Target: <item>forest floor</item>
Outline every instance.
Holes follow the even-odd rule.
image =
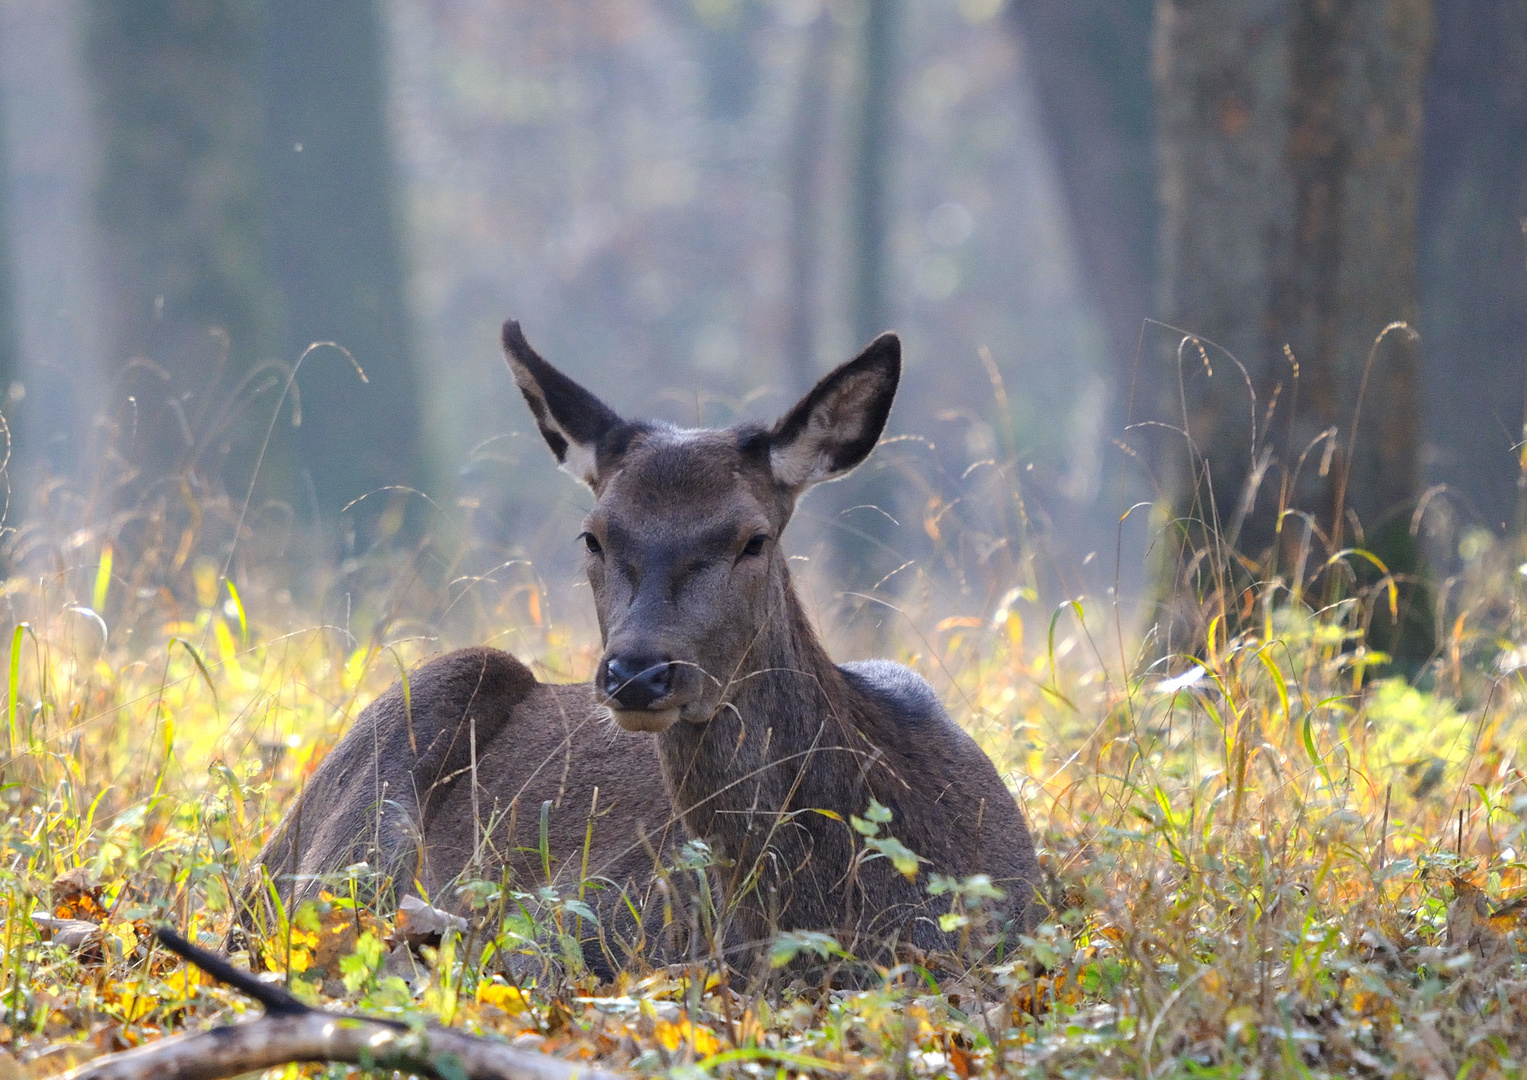
[[[644,1075],[1105,1076],[1521,1076],[1527,1056],[1527,963],[1522,955],[1527,737],[1527,642],[1520,617],[1527,576],[1519,543],[1479,543],[1444,599],[1435,659],[1406,679],[1365,643],[1361,626],[1389,594],[1300,596],[1272,587],[1234,594],[1238,631],[1217,620],[1195,654],[1144,663],[1110,609],[1076,602],[1052,611],[1018,588],[994,611],[922,625],[899,656],[929,676],[1018,791],[1042,847],[1054,912],[1016,955],[941,984],[923,972],[896,968],[866,990],[792,983],[759,991],[709,966],[632,972],[610,985],[551,962],[540,977],[509,979],[493,953],[554,951],[558,928],[503,914],[510,904],[466,933],[493,946],[471,949],[453,929],[417,948],[418,969],[406,980],[392,961],[405,928],[359,909],[339,890],[233,953],[236,966],[272,969],[300,998],[380,1016],[429,1019],[548,1054]],[[399,603],[357,584],[342,627],[301,611],[272,569],[198,555],[190,534],[140,546],[141,568],[85,530],[62,539],[54,573],[11,580],[0,872],[0,1077],[55,1075],[91,1056],[242,1018],[256,1007],[158,948],[151,929],[166,922],[211,950],[224,948],[239,883],[269,828],[352,717],[406,667],[440,649],[439,640],[377,614]],[[518,629],[496,640],[563,680],[592,670],[592,646],[546,621],[535,581],[524,575],[477,591],[481,623]],[[581,911],[567,895],[551,922]]]

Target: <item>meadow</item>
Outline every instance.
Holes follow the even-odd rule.
[[[1521,1075],[1527,1055],[1527,973],[1522,954],[1524,787],[1527,555],[1521,540],[1464,534],[1460,574],[1436,585],[1435,653],[1406,671],[1368,642],[1370,619],[1405,597],[1364,552],[1311,550],[1298,580],[1234,560],[1202,563],[1194,581],[1198,646],[1179,656],[1105,596],[1050,603],[1016,571],[995,603],[954,615],[910,605],[884,647],[929,677],[1018,791],[1041,844],[1052,914],[1008,961],[939,980],[913,967],[884,970],[881,984],[853,990],[795,980],[750,986],[713,963],[633,972],[601,985],[558,952],[560,920],[582,917],[578,895],[553,896],[538,921],[523,914],[536,882],[479,882],[475,925],[425,938],[361,905],[343,887],[236,944],[235,966],[267,971],[303,999],[383,1016],[428,1019],[563,1058],[645,1075],[704,1076],[1398,1076],[1472,1078]],[[534,568],[514,560],[467,574],[459,534],[409,540],[394,522],[367,552],[346,557],[215,490],[170,483],[113,515],[95,491],[39,486],[6,542],[4,760],[0,869],[0,1077],[55,1076],[93,1056],[245,1016],[253,1005],[162,951],[150,931],[165,922],[210,950],[224,949],[241,880],[268,830],[354,714],[411,665],[451,644],[488,641],[531,661],[545,680],[587,678],[598,641],[555,618]],[[960,905],[974,951],[985,932],[980,883],[963,884]],[[834,948],[827,938],[781,940],[776,955]],[[537,975],[502,962],[510,954],[541,958]],[[289,1066],[284,1075],[326,1075],[325,1066]],[[1159,510],[1152,529],[1177,534]],[[416,967],[397,963],[413,940]]]

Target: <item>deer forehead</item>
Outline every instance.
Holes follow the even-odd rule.
[[[598,495],[593,519],[622,524],[626,528],[659,527],[665,532],[703,532],[709,534],[729,527],[740,533],[749,529],[779,527],[788,508],[770,473],[767,451],[752,448],[747,431],[725,430],[649,429],[633,440],[620,459],[619,466]]]

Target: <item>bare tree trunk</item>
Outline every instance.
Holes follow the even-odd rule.
[[[237,408],[239,377],[258,362],[277,356],[291,365],[312,342],[334,340],[350,351],[365,370],[368,383],[337,353],[315,354],[299,372],[302,423],[294,441],[263,460],[270,481],[299,464],[307,470],[324,515],[385,484],[419,484],[417,397],[392,203],[379,1],[216,0],[198,4],[151,0],[127,4],[90,0],[89,58],[104,148],[98,204],[113,287],[112,359],[131,376],[121,393],[136,395],[137,417],[122,424],[150,475],[197,460],[240,495],[276,399],[275,391],[250,410]],[[226,470],[215,459],[226,445],[246,457]],[[247,438],[227,438],[227,426],[236,424]],[[127,367],[139,355],[151,364]]]
[[[87,17],[87,55],[102,151],[97,206],[110,291],[108,340],[111,362],[124,373],[119,396],[134,395],[133,416],[123,420],[125,452],[152,475],[222,443],[218,418],[232,390],[217,377],[225,366],[236,370],[272,352],[280,314],[265,262],[264,191],[258,156],[261,118],[257,60],[261,10],[256,0],[222,0],[192,5],[156,0],[128,4],[91,0]],[[151,365],[128,366],[139,356]]]
[[[852,300],[856,345],[863,345],[888,328],[892,314],[888,298],[886,242],[892,202],[888,191],[893,160],[899,24],[901,0],[873,0],[864,16],[858,140],[854,159],[851,223],[853,237]]]
[[[1437,0],[1437,47],[1427,84],[1421,195],[1421,307],[1428,359],[1423,385],[1429,408],[1425,423],[1429,481],[1447,484],[1453,497],[1438,504],[1457,506],[1462,521],[1498,529],[1527,526],[1518,509],[1518,484],[1525,479],[1518,456],[1527,346],[1527,256],[1521,222],[1527,218],[1527,4],[1519,0]]]
[[[68,475],[90,458],[91,421],[105,404],[107,371],[97,290],[100,260],[95,249],[92,199],[95,167],[89,105],[89,82],[80,41],[89,10],[87,0],[29,0],[0,6],[0,78],[3,82],[7,167],[6,228],[19,357],[15,392],[24,396],[5,413],[17,430],[23,468],[40,468],[55,475]],[[36,490],[36,481],[16,473],[13,461],[13,491]]]
[[[849,301],[856,348],[891,327],[895,314],[890,297],[887,240],[894,211],[890,187],[895,161],[900,26],[903,0],[874,0],[866,5],[861,27],[855,139],[851,150],[848,219],[850,248]],[[879,590],[906,558],[897,541],[898,485],[890,474],[874,467],[841,485],[820,503],[835,523],[831,560],[833,579],[845,584],[842,595],[859,614],[855,622],[879,648],[886,630],[884,607],[860,599]],[[887,588],[895,590],[902,582],[893,579]]]
[[[887,242],[894,214],[891,186],[896,160],[901,25],[904,0],[870,0],[855,23],[857,72],[849,96],[843,166],[846,174],[845,299],[856,348],[894,326]],[[897,483],[882,454],[869,468],[815,496],[812,513],[828,525],[824,544],[828,579],[840,584],[837,630],[857,636],[866,650],[882,648],[887,629],[886,606],[865,598],[878,593],[892,594],[903,582],[893,573],[909,559],[901,544]],[[816,212],[810,201],[825,186],[820,174],[833,121],[826,101],[830,93],[834,14],[824,10],[811,30],[800,88],[791,151],[791,307],[806,299],[809,305],[792,311],[787,343],[792,379],[809,387],[815,380],[815,310],[808,297],[816,292]]]
[[[1007,7],[1007,22],[1021,37],[1041,108],[1041,119],[1059,175],[1085,277],[1108,337],[1112,364],[1128,387],[1145,318],[1155,314],[1153,289],[1157,217],[1153,154],[1154,125],[1150,64],[1150,38],[1154,0],[1018,0]]]
[[[830,96],[829,63],[833,23],[824,11],[808,29],[802,57],[788,159],[790,218],[788,239],[790,264],[785,355],[794,393],[804,394],[818,378],[816,344],[820,246],[818,204],[822,194],[822,174]]]
[[[13,282],[13,250],[9,229],[0,224],[0,415],[4,415],[7,425],[7,437],[0,441],[0,454],[8,462],[15,432],[13,404],[19,401],[24,388],[18,384],[15,397],[11,395],[11,388],[20,378],[18,313]],[[0,129],[0,206],[10,205],[9,188],[13,171],[10,166],[9,133]],[[0,106],[0,116],[4,116],[4,109]]]
[[[298,438],[302,464],[311,472],[322,515],[333,515],[351,501],[387,485],[417,485],[423,481],[417,380],[413,365],[413,339],[404,296],[402,259],[393,196],[393,165],[386,122],[385,52],[379,0],[266,0],[267,30],[262,56],[266,98],[266,161],[271,181],[271,251],[288,321],[282,349],[292,359],[314,341],[333,340],[351,351],[368,376],[364,385],[339,355],[314,355],[301,374],[304,418]]]
[[[1161,0],[1155,63],[1160,109],[1164,308],[1168,321],[1228,349],[1245,371],[1213,347],[1203,360],[1193,349],[1158,384],[1167,390],[1162,417],[1186,428],[1193,452],[1179,455],[1173,481],[1182,508],[1206,523],[1213,536],[1257,558],[1275,550],[1281,510],[1291,507],[1313,513],[1329,548],[1362,544],[1405,572],[1419,568],[1407,521],[1419,491],[1417,353],[1409,334],[1394,331],[1373,345],[1386,324],[1415,320],[1417,300],[1416,234],[1422,85],[1432,32],[1431,0]]]

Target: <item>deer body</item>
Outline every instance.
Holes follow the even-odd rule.
[[[355,864],[370,864],[368,888],[390,893],[415,891],[414,882],[439,907],[455,906],[453,887],[469,879],[498,880],[507,865],[518,888],[533,893],[547,885],[573,896],[583,875],[604,884],[597,905],[608,924],[602,937],[591,931],[584,945],[590,963],[603,972],[619,966],[642,934],[616,899],[623,891],[641,911],[648,902],[655,857],[665,858],[683,831],[670,811],[653,745],[611,728],[596,705],[590,685],[542,685],[521,662],[498,650],[474,647],[438,657],[409,673],[406,695],[401,680],[369,705],[319,766],[257,859],[289,904],[315,898],[324,887],[341,894]],[[547,860],[541,859],[542,804],[547,805]],[[258,880],[249,901],[264,898]]]
[[[899,342],[888,334],[826,378],[774,426],[695,431],[626,420],[540,358],[510,322],[503,339],[511,369],[553,454],[596,495],[581,538],[605,650],[592,687],[543,687],[501,653],[489,666],[505,672],[485,709],[468,689],[490,650],[451,653],[420,670],[410,712],[448,752],[413,748],[397,688],[369,707],[308,786],[336,811],[332,828],[299,842],[289,817],[261,862],[332,869],[354,856],[362,811],[377,805],[382,772],[389,790],[421,791],[398,814],[410,827],[369,831],[383,863],[424,866],[438,883],[490,853],[520,874],[541,858],[524,858],[527,811],[552,798],[557,818],[549,853],[560,867],[577,867],[587,848],[591,872],[641,893],[658,855],[680,839],[675,820],[720,855],[719,886],[730,917],[730,947],[753,956],[775,930],[825,930],[858,955],[881,959],[895,942],[935,951],[953,944],[936,919],[947,907],[925,891],[931,875],[987,875],[1005,894],[999,915],[1019,929],[1034,921],[1039,870],[1023,814],[987,756],[946,714],[928,684],[905,667],[882,660],[838,666],[826,655],[796,595],[778,539],[804,490],[855,468],[879,440],[899,377]],[[924,860],[913,882],[867,851],[849,819],[864,816],[872,800],[892,810],[889,832]],[[483,805],[499,807],[498,830],[509,829],[503,808],[519,806],[515,836],[483,842]],[[600,806],[620,804],[595,818],[596,850],[587,845],[583,818],[598,784]],[[482,752],[484,715],[503,741]],[[464,770],[462,747],[476,737],[476,768]],[[425,672],[454,691],[425,690]],[[401,854],[409,839],[425,859]],[[386,766],[369,766],[384,744]]]
[[[656,737],[666,786],[690,833],[707,839],[732,865],[724,881],[734,901],[733,928],[739,952],[767,942],[774,930],[827,930],[854,955],[883,960],[887,945],[897,941],[925,952],[950,951],[953,944],[936,923],[943,910],[926,892],[932,873],[961,878],[986,873],[1009,897],[1004,911],[1026,929],[1039,874],[1025,820],[990,761],[976,743],[950,719],[926,682],[903,666],[881,661],[835,666],[824,658],[814,670],[797,666],[786,676],[760,681],[702,729],[680,724]],[[925,861],[915,880],[908,880],[885,859],[864,860],[862,842],[848,822],[864,815],[872,800],[892,811],[889,832]]]

